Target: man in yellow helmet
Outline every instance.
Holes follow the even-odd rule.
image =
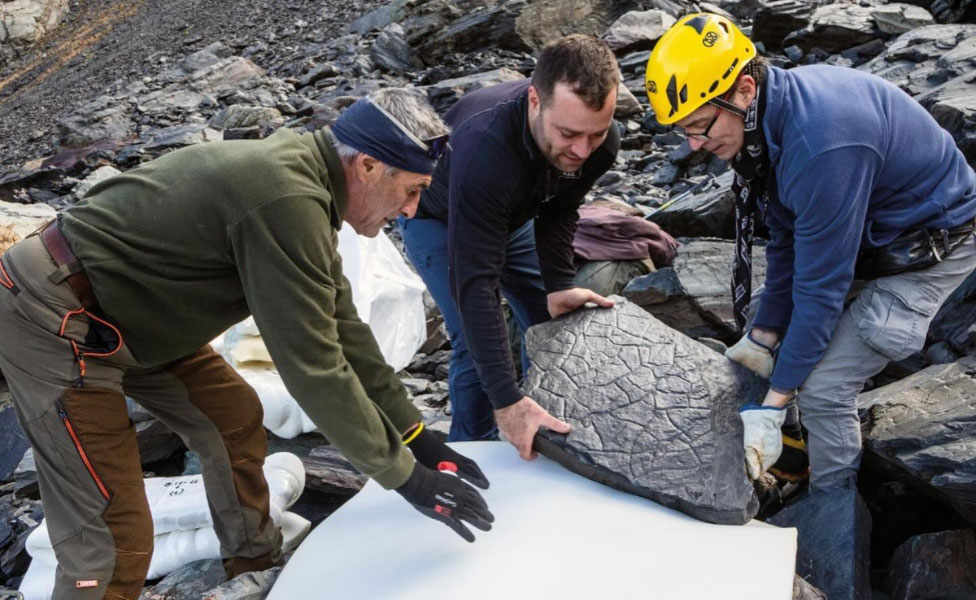
[[[976,268],[976,244],[973,233],[976,210],[976,177],[949,135],[914,99],[880,78],[848,68],[818,65],[785,70],[764,64],[751,41],[728,19],[714,14],[692,14],[681,19],[659,40],[648,62],[645,88],[658,121],[683,129],[693,150],[702,148],[730,162],[735,172],[736,244],[732,283],[735,319],[745,329],[751,296],[750,260],[754,217],[762,218],[770,231],[765,285],[750,329],[726,355],[767,377],[772,385],[762,404],[742,408],[747,469],[754,479],[775,464],[782,451],[781,428],[795,396],[808,434],[811,489],[816,491],[849,485],[856,477],[862,445],[855,400],[865,381],[892,360],[901,360],[922,348],[930,321],[949,295]],[[845,303],[855,279],[867,281],[852,302]]]

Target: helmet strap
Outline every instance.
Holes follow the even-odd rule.
[[[746,111],[723,99],[718,97],[715,97],[707,102],[721,109],[736,115],[743,119],[747,118]]]

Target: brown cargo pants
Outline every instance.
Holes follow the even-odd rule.
[[[271,567],[280,554],[281,535],[269,517],[269,494],[262,470],[267,443],[258,396],[228,364],[208,346],[178,361],[150,368],[137,364],[115,328],[84,309],[36,234],[11,247],[0,259],[0,368],[9,384],[18,418],[34,450],[40,490],[49,533],[59,563],[53,600],[136,599],[140,595],[153,551],[153,528],[144,488],[135,430],[127,412],[125,396],[130,396],[179,435],[200,456],[207,497],[228,575]]]

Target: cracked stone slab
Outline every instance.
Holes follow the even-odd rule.
[[[932,366],[897,382],[860,395],[858,399],[859,410],[863,411],[866,465],[877,467],[916,488],[950,505],[972,523],[976,523],[976,357],[967,357],[955,363]]]
[[[646,498],[705,521],[724,524],[744,524],[758,511],[758,500],[745,471],[741,422],[736,411],[743,403],[760,401],[767,388],[763,380],[720,354],[674,330],[625,299],[615,296],[616,306],[611,309],[585,309],[529,329],[526,340],[531,362],[526,393],[556,417],[573,424],[573,431],[566,436],[542,431],[535,441],[540,453],[591,479]]]

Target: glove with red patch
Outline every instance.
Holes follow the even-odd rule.
[[[453,472],[461,479],[481,489],[488,489],[489,482],[479,467],[476,462],[460,454],[438,439],[435,435],[425,428],[422,423],[418,423],[404,435],[404,442],[413,453],[417,462],[434,471],[448,471]]]
[[[444,523],[468,542],[475,542],[475,536],[465,523],[483,531],[489,531],[494,518],[485,501],[478,491],[455,476],[430,469],[417,462],[410,478],[396,490],[402,496],[420,512],[426,516]]]

